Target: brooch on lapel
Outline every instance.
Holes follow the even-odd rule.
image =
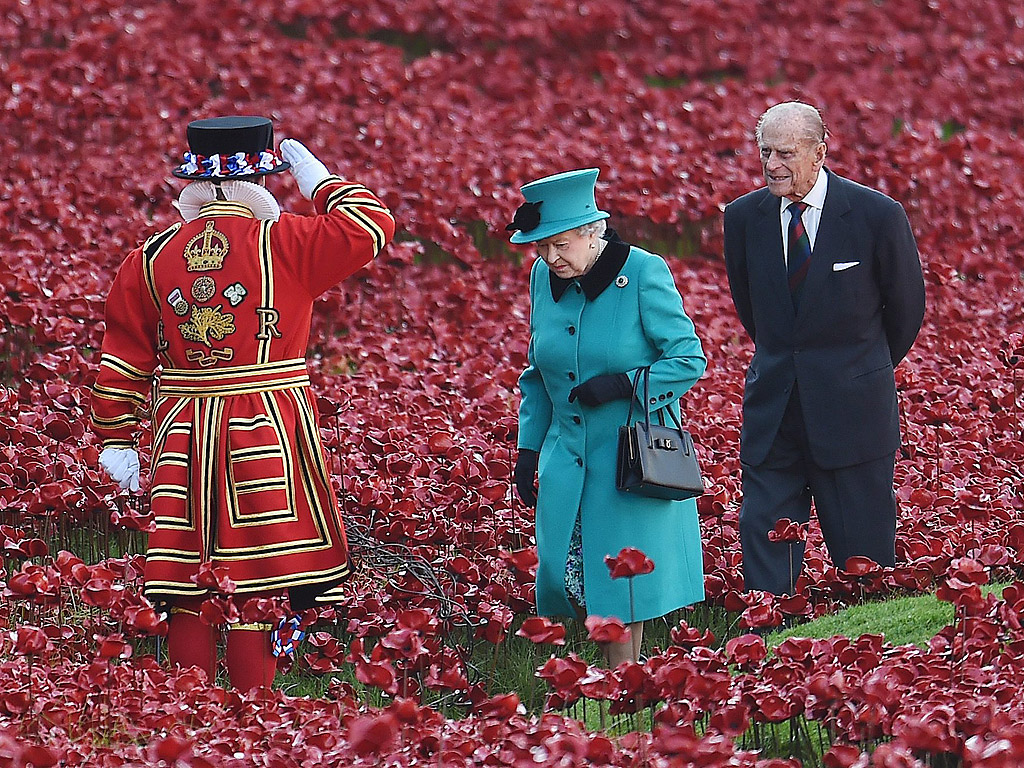
[[[623,275],[618,275],[615,280],[615,285],[620,288],[625,287],[629,281],[627,276]]]

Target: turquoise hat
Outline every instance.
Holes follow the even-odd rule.
[[[526,202],[517,209],[513,222],[505,228],[514,232],[509,240],[513,243],[524,243],[535,242],[610,216],[597,208],[594,191],[599,169],[591,168],[565,172],[535,180],[520,188]]]

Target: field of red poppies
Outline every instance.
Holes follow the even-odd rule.
[[[1020,766],[1024,753],[1024,498],[1022,494],[1024,187],[1024,3],[1013,0],[800,0],[784,5],[728,0],[512,0],[500,3],[412,0],[325,4],[308,1],[22,0],[6,4],[0,24],[0,666],[0,767],[15,766],[731,766],[790,767]],[[395,213],[400,233],[375,264],[318,302],[310,364],[350,529],[365,567],[336,609],[304,617],[310,633],[293,665],[326,678],[352,670],[360,688],[337,679],[322,698],[239,694],[207,683],[195,670],[171,674],[152,654],[167,624],[138,591],[147,506],[121,496],[100,472],[87,418],[107,285],[129,248],[175,220],[176,165],[189,119],[232,113],[268,115],[337,171],[376,190]],[[562,649],[563,629],[532,616],[532,520],[511,494],[519,373],[526,363],[529,253],[508,250],[504,228],[518,202],[518,185],[543,174],[600,166],[599,199],[622,236],[666,254],[708,355],[710,369],[685,402],[710,487],[701,501],[709,607],[733,623],[726,637],[712,637],[690,613],[643,663],[606,671]],[[808,565],[793,595],[780,600],[742,590],[737,529],[739,415],[743,370],[752,350],[731,308],[721,256],[721,208],[761,182],[751,128],[766,106],[794,97],[820,105],[831,131],[829,167],[904,202],[925,263],[929,310],[919,342],[897,371],[906,443],[896,474],[902,513],[895,570],[853,561],[838,571],[824,558],[818,529],[810,528]],[[933,591],[956,607],[956,620],[923,648],[889,645],[881,636],[786,641],[771,654],[747,628],[778,626],[865,600]],[[471,650],[531,642],[550,644],[554,655],[537,672],[548,702],[538,715],[471,661]],[[610,714],[650,710],[654,726],[621,736],[588,731],[563,708],[581,699],[605,702]],[[269,182],[285,209],[304,212],[309,206],[285,173]],[[207,613],[232,616],[229,586]],[[831,745],[823,756],[808,757],[811,732]],[[1000,597],[982,595],[981,584],[1011,582]],[[759,752],[767,732],[785,742]]]

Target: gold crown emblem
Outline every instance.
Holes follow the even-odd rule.
[[[229,250],[229,242],[227,236],[215,229],[214,221],[207,221],[204,230],[190,239],[184,249],[184,257],[187,262],[187,271],[201,271],[222,269],[223,261]]]

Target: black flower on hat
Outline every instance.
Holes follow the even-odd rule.
[[[528,232],[536,228],[541,223],[540,207],[544,201],[539,201],[535,202],[524,202],[516,211],[512,222],[506,226],[506,231],[517,231]]]

